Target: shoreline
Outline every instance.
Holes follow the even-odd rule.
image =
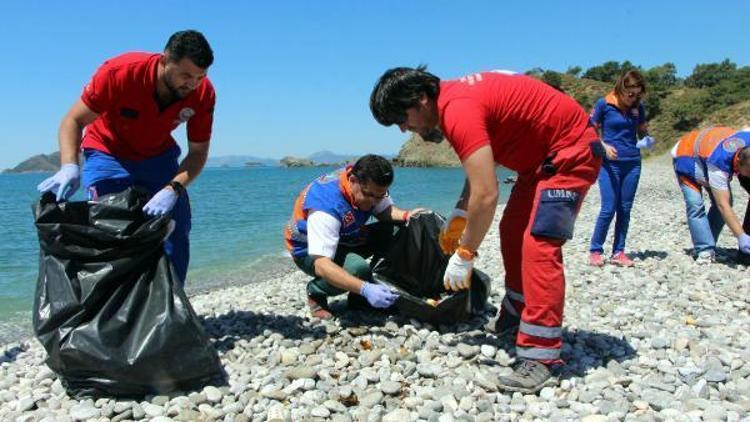
[[[632,214],[627,250],[636,263],[635,268],[587,267],[588,242],[599,207],[598,188],[594,184],[582,207],[573,239],[564,246],[567,285],[563,355],[568,364],[561,370],[559,385],[543,389],[539,395],[498,393],[495,377],[508,373],[515,354],[512,343],[482,332],[483,317],[461,324],[436,327],[391,316],[349,312],[341,301],[332,305],[341,318],[325,323],[308,319],[303,287],[308,277],[299,271],[283,272],[257,283],[226,287],[190,295],[191,303],[201,317],[229,375],[229,386],[178,395],[157,396],[138,402],[108,399],[76,401],[66,397],[58,379],[43,365],[44,349],[31,338],[1,348],[16,347],[0,361],[0,419],[40,420],[47,417],[147,420],[205,420],[265,421],[281,414],[280,420],[482,421],[523,419],[604,421],[609,420],[688,420],[713,419],[741,420],[750,414],[750,274],[747,267],[730,262],[736,242],[725,227],[718,245],[718,262],[709,266],[696,266],[685,250],[691,248],[682,203],[669,160],[656,157],[643,161],[643,171]],[[491,306],[499,306],[504,293],[497,227],[502,205],[474,264],[492,278]],[[735,210],[741,217],[748,197],[744,191],[735,186]],[[607,254],[612,236],[607,237]]]

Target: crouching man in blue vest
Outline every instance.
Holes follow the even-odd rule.
[[[285,243],[297,266],[308,275],[314,277],[307,285],[307,301],[313,318],[328,319],[333,317],[328,306],[328,297],[349,292],[349,304],[357,300],[359,294],[374,308],[387,308],[394,304],[398,296],[386,286],[369,281],[372,277],[367,258],[377,250],[386,247],[393,231],[392,224],[365,224],[372,215],[383,223],[404,222],[422,209],[408,211],[397,208],[387,190],[394,180],[393,168],[385,158],[375,155],[365,155],[351,165],[317,179],[302,190],[295,202],[292,218],[285,228]]]

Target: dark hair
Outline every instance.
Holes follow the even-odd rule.
[[[374,117],[381,125],[389,126],[393,124],[400,124],[406,121],[406,110],[417,105],[420,98],[424,94],[431,99],[437,98],[440,89],[438,77],[426,71],[426,65],[420,65],[416,69],[404,67],[393,68],[386,71],[377,82],[371,94],[370,101],[370,108]]]
[[[184,58],[188,58],[197,66],[203,69],[207,69],[212,64],[214,59],[212,50],[208,42],[201,32],[193,30],[185,30],[174,33],[167,42],[164,50],[170,61],[178,62]]]
[[[627,71],[620,76],[616,82],[615,87],[615,92],[618,97],[625,97],[627,93],[626,89],[640,87],[642,90],[642,95],[645,95],[647,90],[644,76],[637,70],[633,69]]]
[[[352,167],[351,173],[362,183],[372,182],[378,186],[382,187],[386,187],[390,186],[394,178],[393,168],[390,162],[384,157],[372,154],[368,154],[359,158]]]
[[[750,163],[747,163],[748,160],[750,160],[750,146],[745,146],[738,151],[738,159],[740,163],[740,165],[744,166]]]

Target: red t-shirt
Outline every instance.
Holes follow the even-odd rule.
[[[183,122],[187,122],[187,135],[190,142],[209,142],[211,135],[215,94],[209,79],[205,77],[198,87],[185,98],[177,101],[160,111],[156,98],[157,67],[161,54],[141,53],[127,53],[106,61],[96,72],[83,91],[81,99],[91,110],[99,114],[98,118],[86,127],[81,147],[95,149],[120,158],[141,160],[162,154],[176,144],[170,133]]]
[[[586,138],[597,140],[597,134],[589,125],[587,114],[575,100],[544,83],[528,76],[503,72],[484,72],[472,74],[461,79],[441,82],[439,95],[437,103],[441,119],[441,129],[462,161],[482,146],[490,145],[497,163],[520,173],[535,171],[549,154],[572,144],[581,139],[587,130]]]

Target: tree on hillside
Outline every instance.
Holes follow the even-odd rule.
[[[699,88],[705,88],[714,86],[718,84],[723,80],[731,78],[734,74],[737,68],[736,64],[727,59],[719,63],[697,64],[692,73],[685,81],[685,84],[690,87]]]
[[[708,95],[703,99],[702,104],[706,111],[710,113],[720,108],[725,107],[750,99],[750,67],[744,67],[736,70],[732,73],[711,86],[707,89]]]
[[[568,68],[565,73],[568,75],[575,77],[579,77],[580,73],[582,72],[582,68],[579,66],[572,66]]]
[[[562,85],[562,79],[561,75],[557,72],[548,70],[548,71],[543,72],[541,76],[541,80],[558,90],[563,92]]]
[[[662,106],[661,101],[669,94],[670,89],[678,85],[679,79],[676,75],[676,66],[672,63],[666,63],[662,65],[653,67],[643,72],[644,77],[647,85],[648,93],[645,103],[647,115],[650,120],[662,112]]]
[[[531,76],[540,79],[543,73],[544,73],[544,69],[540,67],[535,67],[525,72],[525,75]]]
[[[589,68],[583,75],[584,78],[613,83],[618,79],[621,74],[630,69],[636,69],[640,68],[632,64],[630,61],[626,60],[620,64],[616,61],[608,61],[600,65]]]
[[[676,74],[676,66],[672,63],[665,63],[664,65],[653,67],[643,72],[644,77],[650,91],[658,91],[667,89],[675,86],[678,84],[679,80]]]

